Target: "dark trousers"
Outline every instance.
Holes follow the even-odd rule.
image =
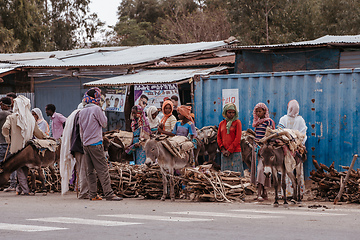
[[[102,186],[105,198],[109,197],[114,194],[114,193],[111,187],[111,182],[107,162],[102,144],[94,146],[84,146],[85,161],[87,168],[87,180],[89,188],[89,197],[92,198],[97,195],[97,181],[96,174],[97,173],[100,182]]]

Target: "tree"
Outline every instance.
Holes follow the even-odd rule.
[[[0,3],[0,34],[6,37],[0,39],[0,50],[3,52],[20,52],[39,51],[62,50],[72,49],[79,46],[88,40],[92,39],[95,33],[103,23],[99,21],[96,14],[90,14],[88,6],[91,0],[2,0]]]
[[[20,41],[14,38],[14,34],[12,30],[9,30],[3,27],[0,27],[0,53],[10,53],[15,52],[15,50],[19,44]]]
[[[15,50],[19,52],[30,51],[37,51],[44,50],[44,47],[47,43],[48,32],[48,28],[45,24],[43,1],[29,0],[4,0],[0,5],[0,14],[2,21],[2,26],[13,33],[13,38],[19,40]]]
[[[230,35],[230,25],[226,17],[226,10],[217,9],[212,11],[204,10],[206,11],[199,11],[186,15],[182,15],[178,16],[176,15],[172,18],[167,18],[162,21],[160,33],[161,37],[170,43],[184,43],[204,41],[214,41],[227,39]]]
[[[91,40],[98,28],[105,24],[98,19],[96,14],[90,14],[89,6],[90,0],[50,0],[50,7],[48,11],[48,19],[51,25],[51,40],[55,43],[56,49],[62,50],[71,49],[83,43],[87,39]]]
[[[140,45],[145,45],[150,44],[154,41],[152,41],[152,37],[150,34],[152,31],[152,24],[149,22],[143,22],[137,23],[135,19],[127,19],[126,17],[122,17],[119,22],[115,25],[114,29],[118,36],[118,43],[121,45],[131,46]]]

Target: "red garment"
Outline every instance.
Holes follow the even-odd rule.
[[[231,153],[237,152],[241,152],[240,141],[241,141],[242,127],[240,120],[235,120],[232,124],[230,128],[230,134],[227,134],[226,124],[226,120],[224,120],[220,122],[218,130],[217,140],[219,148],[223,147]]]

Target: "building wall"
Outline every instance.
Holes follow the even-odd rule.
[[[322,69],[339,69],[340,49],[314,48],[309,49],[292,49],[263,51],[259,50],[244,50],[236,52],[235,72],[238,73],[267,72],[292,71]]]
[[[293,72],[240,74],[211,76],[195,83],[195,112],[196,126],[199,128],[210,125],[218,125],[222,118],[222,89],[239,89],[239,114],[244,130],[252,127],[252,112],[255,105],[259,102],[266,103],[270,111],[270,117],[278,124],[280,117],[287,113],[287,103],[294,98],[300,103],[300,114],[305,119],[308,129],[307,133],[308,139],[306,145],[308,152],[308,160],[305,164],[305,173],[307,178],[313,168],[312,159],[315,159],[321,163],[329,165],[334,161],[336,170],[342,170],[341,165],[350,166],[353,154],[358,153],[360,149],[359,140],[360,128],[357,122],[359,118],[360,100],[360,69],[343,69],[341,70],[328,70]],[[356,162],[355,169],[360,167],[360,163]]]

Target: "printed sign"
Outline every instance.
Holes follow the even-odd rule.
[[[124,112],[124,108],[126,99],[127,89],[126,87],[113,87],[111,88],[102,88],[102,90],[105,94],[104,100],[102,106],[101,106],[103,110],[107,111],[111,111]]]
[[[170,99],[174,95],[178,97],[178,105],[181,105],[180,101],[178,88],[177,84],[153,84],[149,85],[135,85],[134,88],[134,99],[135,105],[139,105],[143,107],[144,108],[147,106],[156,106],[157,108],[161,108],[162,104],[166,99]]]
[[[234,103],[236,106],[238,110],[239,108],[239,96],[238,89],[222,89],[222,107],[223,107],[228,103]]]

